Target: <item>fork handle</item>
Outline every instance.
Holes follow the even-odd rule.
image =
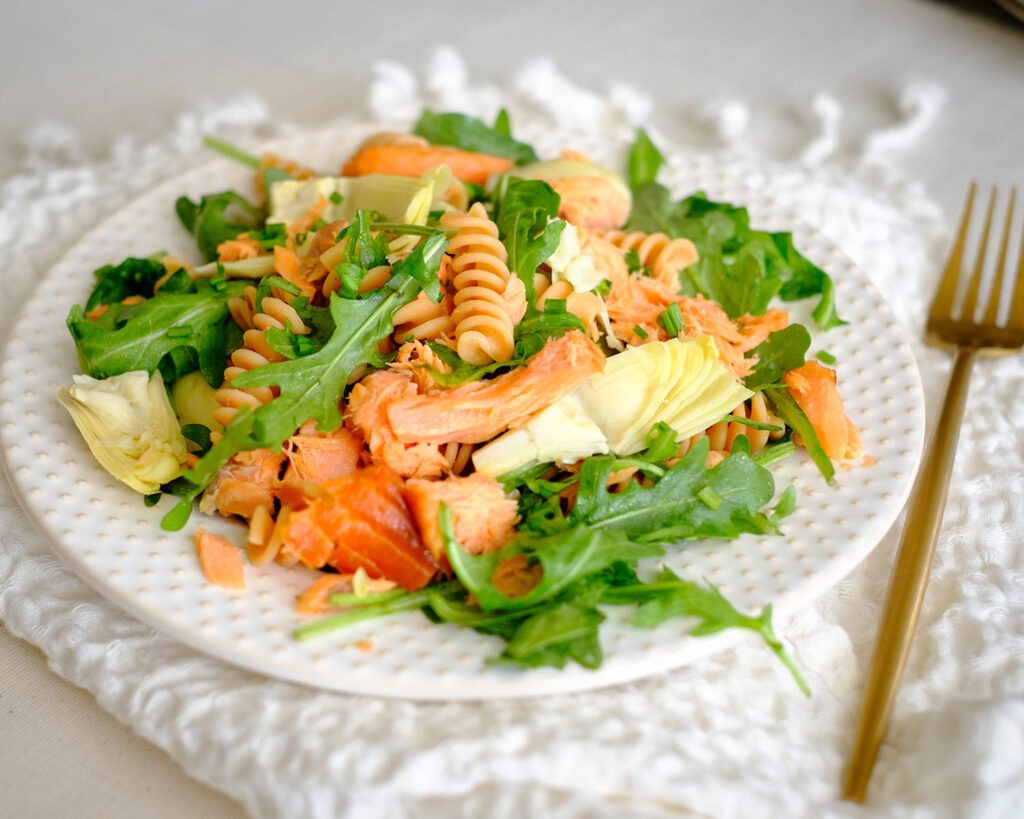
[[[902,676],[924,596],[935,546],[943,515],[976,349],[959,347],[955,356],[941,412],[927,455],[921,466],[902,534],[859,717],[849,764],[843,781],[843,799],[863,802],[880,746],[887,732],[896,692]]]

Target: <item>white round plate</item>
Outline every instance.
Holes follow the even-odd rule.
[[[236,593],[205,582],[194,551],[194,527],[200,523],[242,541],[244,531],[236,523],[195,514],[183,532],[164,532],[159,525],[173,498],[147,509],[141,497],[111,478],[94,460],[54,393],[78,371],[76,353],[63,321],[74,303],[84,303],[99,266],[162,250],[192,258],[196,250],[174,216],[174,199],[229,189],[251,191],[251,172],[240,165],[220,159],[158,186],[84,236],[38,286],[11,334],[0,372],[0,429],[6,466],[28,514],[35,519],[65,563],[101,593],[146,622],[201,651],[261,673],[322,688],[374,695],[423,699],[486,699],[575,691],[623,682],[680,666],[742,637],[736,630],[701,639],[687,636],[687,622],[669,622],[651,631],[628,626],[629,607],[610,607],[600,633],[606,659],[597,671],[574,666],[528,670],[492,664],[503,643],[467,629],[434,625],[418,612],[369,623],[311,642],[297,642],[291,632],[302,621],[293,609],[295,597],[314,577],[305,569],[246,566],[247,589]],[[919,459],[924,429],[923,399],[918,371],[902,328],[872,284],[830,241],[772,203],[757,183],[757,174],[736,175],[713,160],[674,157],[662,180],[680,196],[700,186],[713,197],[751,206],[754,226],[792,230],[799,248],[834,278],[839,311],[849,323],[830,332],[811,351],[825,347],[837,358],[841,390],[850,415],[863,432],[864,462],[839,468],[836,485],[828,487],[803,452],[772,467],[779,491],[792,483],[798,489],[798,510],[783,522],[784,536],[744,536],[732,542],[693,541],[671,549],[662,562],[688,579],[712,581],[739,609],[754,611],[771,602],[776,612],[790,610],[839,581],[871,550],[895,520],[909,491]],[[355,125],[270,146],[276,151],[330,173],[376,125]],[[595,140],[593,145],[573,144],[605,164],[619,165],[625,145]],[[544,156],[558,155],[558,134],[541,129],[521,134]],[[790,311],[809,326],[799,306]]]

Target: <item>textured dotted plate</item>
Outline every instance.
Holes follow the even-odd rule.
[[[189,258],[195,251],[172,212],[175,197],[251,187],[249,171],[228,161],[219,160],[152,189],[81,239],[37,287],[10,337],[0,373],[0,429],[6,466],[25,506],[67,565],[103,594],[139,618],[199,650],[262,673],[328,689],[385,696],[430,699],[472,699],[525,696],[595,688],[675,668],[739,639],[739,632],[694,639],[686,635],[686,622],[671,622],[649,632],[629,627],[627,607],[611,607],[601,633],[606,659],[597,672],[580,668],[521,670],[487,664],[502,648],[499,640],[454,627],[432,625],[419,612],[374,622],[313,642],[299,643],[290,636],[299,619],[293,610],[294,598],[312,578],[304,569],[246,566],[247,590],[235,593],[207,584],[199,571],[193,545],[194,527],[200,523],[242,542],[243,529],[230,521],[205,519],[197,511],[184,531],[168,534],[158,525],[171,500],[150,508],[96,464],[54,393],[78,371],[75,352],[63,322],[72,304],[85,302],[97,267],[162,249]],[[792,609],[836,583],[864,557],[894,522],[908,493],[919,459],[925,423],[919,372],[901,326],[872,284],[830,241],[772,202],[759,173],[723,161],[675,156],[663,178],[679,195],[695,189],[750,207],[755,226],[792,230],[798,247],[834,278],[840,312],[849,323],[828,333],[812,350],[825,347],[836,356],[847,410],[864,434],[865,461],[838,469],[837,484],[828,487],[803,453],[773,466],[778,488],[796,485],[800,503],[779,537],[743,537],[731,543],[693,542],[671,550],[663,562],[689,579],[707,578],[742,609],[755,610],[771,602],[777,612]],[[331,172],[375,125],[353,125],[271,146],[277,151]],[[625,145],[598,140],[585,144],[573,144],[608,165],[619,165]],[[521,130],[543,155],[553,156],[563,147],[550,129]],[[798,305],[793,318],[809,323]]]

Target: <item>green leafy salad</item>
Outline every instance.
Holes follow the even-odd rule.
[[[610,606],[627,606],[638,630],[684,617],[693,636],[740,628],[758,633],[806,692],[806,684],[772,628],[770,604],[754,615],[740,612],[709,582],[678,576],[658,560],[692,541],[779,534],[797,499],[792,486],[778,492],[769,465],[786,456],[810,457],[830,484],[836,462],[859,455],[857,431],[842,412],[833,371],[807,355],[812,337],[778,305],[813,298],[812,320],[822,332],[841,324],[828,275],[797,251],[789,234],[754,229],[745,209],[695,193],[679,199],[657,180],[666,161],[645,132],[639,130],[623,174],[571,152],[550,160],[513,136],[504,111],[492,126],[464,114],[425,112],[410,133],[376,133],[357,148],[335,176],[271,156],[256,157],[211,138],[207,144],[255,170],[255,194],[221,191],[174,203],[180,226],[194,238],[198,262],[156,253],[99,268],[93,292],[66,318],[84,373],[59,394],[100,463],[152,505],[169,495],[163,528],[179,531],[198,509],[240,521],[238,543],[196,529],[201,570],[212,583],[243,589],[248,566],[275,562],[309,572],[309,591],[299,598],[295,637],[308,641],[365,620],[419,609],[432,621],[495,635],[503,647],[492,662],[522,666],[602,665],[601,625]]]

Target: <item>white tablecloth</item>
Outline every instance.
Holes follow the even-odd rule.
[[[610,106],[682,144],[736,163],[760,163],[777,194],[843,248],[887,292],[915,338],[967,179],[1024,181],[1019,123],[1024,115],[1024,36],[921,3],[824,3],[812,7],[697,4],[626,17],[601,4],[493,6],[438,35],[426,20],[469,13],[460,3],[331,13],[315,6],[274,26],[252,9],[187,6],[177,15],[143,7],[61,21],[52,9],[18,11],[29,24],[47,16],[47,65],[28,59],[34,38],[17,43],[8,28],[2,58],[20,116],[4,124],[5,140],[25,137],[27,156],[5,151],[0,223],[5,325],[31,282],[59,256],[60,248],[130,195],[198,160],[198,134],[211,129],[245,138],[372,111],[388,115],[429,101],[480,107],[519,91],[542,117],[599,117]],[[982,365],[977,372],[935,572],[892,728],[865,810],[837,801],[837,791],[894,543],[892,535],[846,580],[780,628],[816,693],[805,701],[754,644],[740,646],[675,673],[605,691],[520,703],[430,705],[317,693],[258,677],[194,653],[124,615],[62,568],[1,487],[0,618],[9,632],[42,648],[51,667],[180,764],[189,775],[227,793],[255,816],[1015,816],[1024,799],[1024,482],[1022,417],[1006,411],[1024,392],[1021,358]],[[43,672],[41,655],[4,635],[0,718],[5,726],[0,769],[10,815],[158,815],[168,792],[177,795],[172,815],[228,816],[238,808],[183,776],[161,754],[114,725],[85,697]],[[931,411],[941,393],[947,361],[922,347],[918,351]]]

